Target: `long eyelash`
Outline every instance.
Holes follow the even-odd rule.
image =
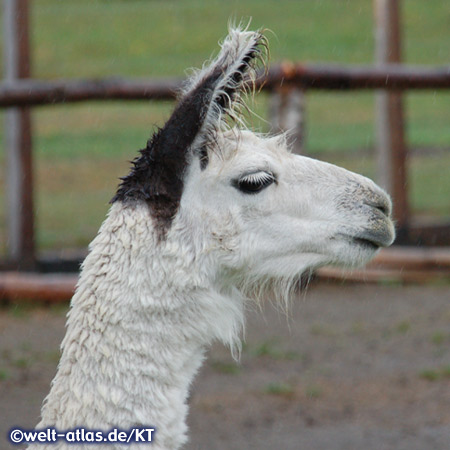
[[[240,182],[244,182],[256,184],[262,183],[275,180],[275,178],[272,173],[262,172],[255,172],[257,173],[252,173],[246,175],[240,179]]]

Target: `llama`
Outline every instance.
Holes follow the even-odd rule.
[[[261,32],[232,27],[217,57],[190,77],[171,116],[163,127],[159,129],[134,161],[130,174],[122,179],[107,217],[90,246],[71,305],[58,370],[42,409],[42,419],[37,428],[50,427],[63,430],[85,427],[96,430],[127,429],[136,426],[156,428],[151,449],[177,450],[187,441],[186,404],[190,384],[204,358],[205,351],[213,341],[222,341],[238,358],[246,302],[256,286],[269,286],[284,300],[303,273],[326,264],[358,266],[372,258],[378,249],[392,243],[394,234],[389,196],[369,179],[330,164],[290,153],[284,136],[261,136],[244,128],[240,113],[243,93],[251,88],[258,62],[264,59],[268,43]],[[60,442],[35,448],[93,448]]]

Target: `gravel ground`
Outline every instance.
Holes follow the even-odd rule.
[[[214,346],[192,389],[190,401],[190,442],[186,449],[254,449],[307,450],[370,449],[450,450],[450,286],[401,286],[313,283],[294,303],[288,318],[270,306],[249,312],[245,346],[240,363],[236,365],[226,349],[219,345]],[[0,311],[0,449],[17,448],[7,442],[6,433],[12,425],[31,428],[37,423],[41,403],[48,391],[59,356],[59,345],[64,333],[65,308],[37,308],[9,307]]]

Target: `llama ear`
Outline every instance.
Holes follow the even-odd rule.
[[[180,105],[189,108],[196,104],[199,109],[199,129],[196,136],[195,150],[203,148],[204,141],[208,141],[209,136],[227,125],[227,119],[230,118],[234,121],[240,121],[240,113],[242,105],[242,94],[254,86],[256,75],[255,69],[258,62],[265,62],[265,52],[268,48],[266,39],[260,31],[253,32],[237,28],[230,30],[228,36],[222,44],[220,53],[210,64],[206,65],[200,70],[194,71],[192,76],[188,80],[181,97]]]
[[[238,119],[241,94],[250,86],[255,77],[255,69],[257,61],[262,59],[264,51],[267,47],[266,40],[261,32],[254,32],[238,29],[231,29],[228,36],[221,46],[221,50],[216,59],[190,77],[175,109],[168,121],[149,141],[139,157],[134,160],[131,173],[123,178],[113,202],[146,201],[152,214],[165,233],[177,211],[182,193],[184,174],[192,153],[205,154],[205,149],[215,134],[226,122],[226,117]]]

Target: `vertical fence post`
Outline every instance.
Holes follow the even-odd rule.
[[[5,137],[7,164],[7,244],[8,258],[16,268],[25,269],[31,269],[35,263],[34,242],[33,185],[32,180],[32,143],[30,110],[26,108],[11,108],[6,111],[5,124]],[[19,78],[30,78],[28,0],[4,0],[4,50],[5,82],[12,82]]]
[[[288,86],[284,85],[271,92],[270,96],[269,113],[269,119],[273,133],[281,133],[286,131],[290,131],[290,138],[292,139],[293,151],[296,153],[302,153],[305,137],[305,92],[294,86]]]
[[[394,206],[394,214],[397,224],[399,241],[405,239],[407,235],[408,219],[409,215],[407,181],[406,155],[407,151],[404,135],[404,124],[402,96],[400,92],[379,91],[376,95],[376,141],[378,176],[379,183],[392,195]],[[376,61],[377,65],[400,62],[401,56],[400,31],[400,0],[374,0],[376,53]]]

